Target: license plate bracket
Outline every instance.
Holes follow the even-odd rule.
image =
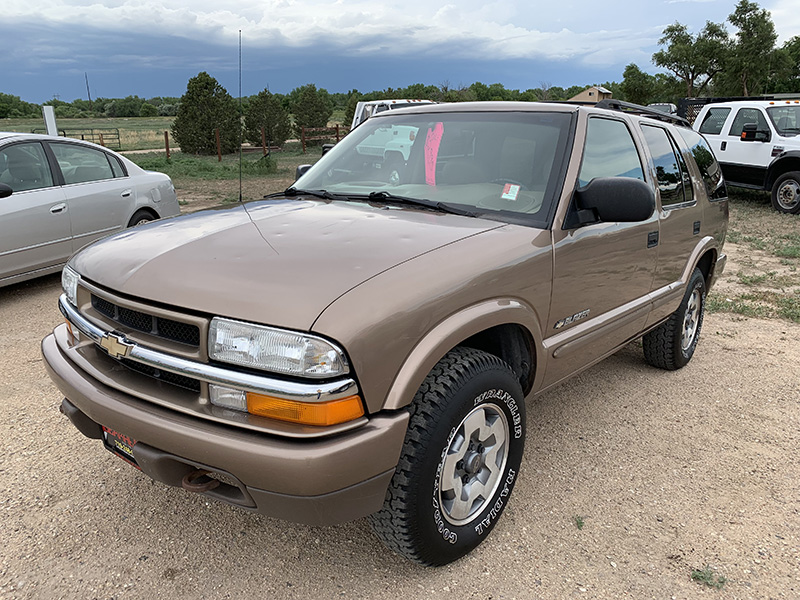
[[[136,461],[134,454],[133,449],[137,442],[136,440],[107,427],[103,426],[103,442],[106,449],[133,466],[138,469],[140,468]]]

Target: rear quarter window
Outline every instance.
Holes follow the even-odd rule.
[[[706,114],[699,128],[700,133],[714,135],[719,135],[731,110],[730,108],[711,108]]]
[[[677,129],[689,148],[693,158],[702,176],[708,196],[710,200],[719,200],[727,198],[727,192],[720,167],[710,147],[704,138],[696,132],[689,129],[679,128]]]

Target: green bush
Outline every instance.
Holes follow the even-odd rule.
[[[333,110],[326,90],[318,90],[314,84],[309,84],[295,90],[289,95],[292,100],[291,108],[294,118],[296,133],[299,137],[302,127],[311,128],[326,127]]]
[[[279,98],[265,89],[256,96],[251,98],[245,113],[245,121],[246,139],[257,146],[262,144],[261,128],[264,128],[268,144],[282,146],[291,134],[291,124],[289,114],[282,106]]]
[[[206,72],[202,72],[189,80],[186,92],[181,98],[176,117],[172,125],[172,135],[183,152],[198,154],[216,154],[215,129],[219,129],[221,151],[226,154],[234,152],[239,145],[241,133],[241,124],[237,105],[225,88]]]

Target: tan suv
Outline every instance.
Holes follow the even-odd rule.
[[[369,515],[375,531],[392,549],[417,562],[437,566],[458,559],[480,543],[494,527],[520,474],[526,426],[525,402],[642,336],[646,361],[671,370],[686,365],[697,347],[707,290],[724,267],[728,202],[719,167],[703,138],[674,116],[616,103],[594,108],[538,103],[474,103],[424,106],[379,114],[358,127],[283,193],[254,202],[150,224],[107,238],[76,253],[65,270],[59,306],[67,320],[42,342],[48,372],[65,396],[61,408],[79,430],[156,480],[277,517],[313,524],[331,524]],[[358,150],[403,135],[412,146],[402,161]]]

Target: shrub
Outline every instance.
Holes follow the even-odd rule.
[[[318,90],[314,84],[309,84],[293,91],[290,96],[292,97],[292,112],[294,117],[296,132],[299,137],[302,127],[310,128],[325,127],[333,111],[328,100],[328,92],[322,89]]]
[[[266,132],[267,143],[281,146],[291,136],[291,124],[288,112],[282,106],[279,98],[265,89],[251,99],[245,113],[246,139],[252,143],[258,145],[262,144],[261,131],[262,126]]]
[[[176,117],[172,125],[172,135],[183,152],[198,154],[214,154],[216,150],[215,128],[219,128],[221,151],[226,154],[235,151],[240,141],[241,123],[237,105],[225,88],[206,72],[202,72],[189,80],[186,92],[181,98]]]

